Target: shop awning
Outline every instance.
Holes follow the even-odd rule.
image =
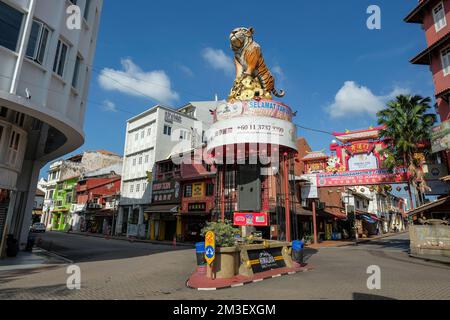
[[[178,214],[176,215],[183,216],[207,216],[211,214],[210,212],[181,212]]]
[[[156,205],[147,207],[144,211],[146,213],[178,213],[178,205],[172,204],[168,204],[164,205]]]

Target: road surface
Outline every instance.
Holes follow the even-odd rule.
[[[188,289],[184,283],[195,268],[195,250],[188,248],[174,248],[170,246],[112,240],[74,235],[49,233],[44,236],[45,241],[53,241],[53,248],[80,267],[81,271],[81,290],[69,290],[66,286],[66,265],[47,270],[38,270],[12,276],[7,273],[0,273],[0,299],[192,299],[196,300],[209,299],[241,300],[246,299],[429,299],[450,299],[450,266],[442,264],[423,261],[409,257],[407,252],[409,244],[408,235],[402,234],[354,246],[323,248],[316,250],[308,250],[308,261],[315,270],[263,281],[236,288],[205,292]],[[381,290],[371,290],[367,289],[368,266],[379,266],[381,273]]]

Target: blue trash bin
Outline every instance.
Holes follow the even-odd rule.
[[[196,246],[196,250],[197,264],[198,266],[202,266],[206,265],[205,254],[205,243],[203,242],[198,242],[200,243],[196,243],[195,248]]]
[[[299,263],[297,264],[303,265],[304,255],[304,245],[303,241],[297,240],[296,240],[292,242],[292,257],[293,261]]]

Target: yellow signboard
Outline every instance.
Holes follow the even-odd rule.
[[[209,265],[211,265],[215,259],[215,234],[211,231],[210,231],[206,233],[205,238],[205,259]]]
[[[198,198],[203,197],[204,191],[204,183],[194,183],[193,186],[192,196]]]

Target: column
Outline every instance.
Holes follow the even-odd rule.
[[[122,232],[123,219],[123,215],[124,211],[122,206],[120,206],[119,209],[117,218],[115,231],[115,235],[121,234]]]

